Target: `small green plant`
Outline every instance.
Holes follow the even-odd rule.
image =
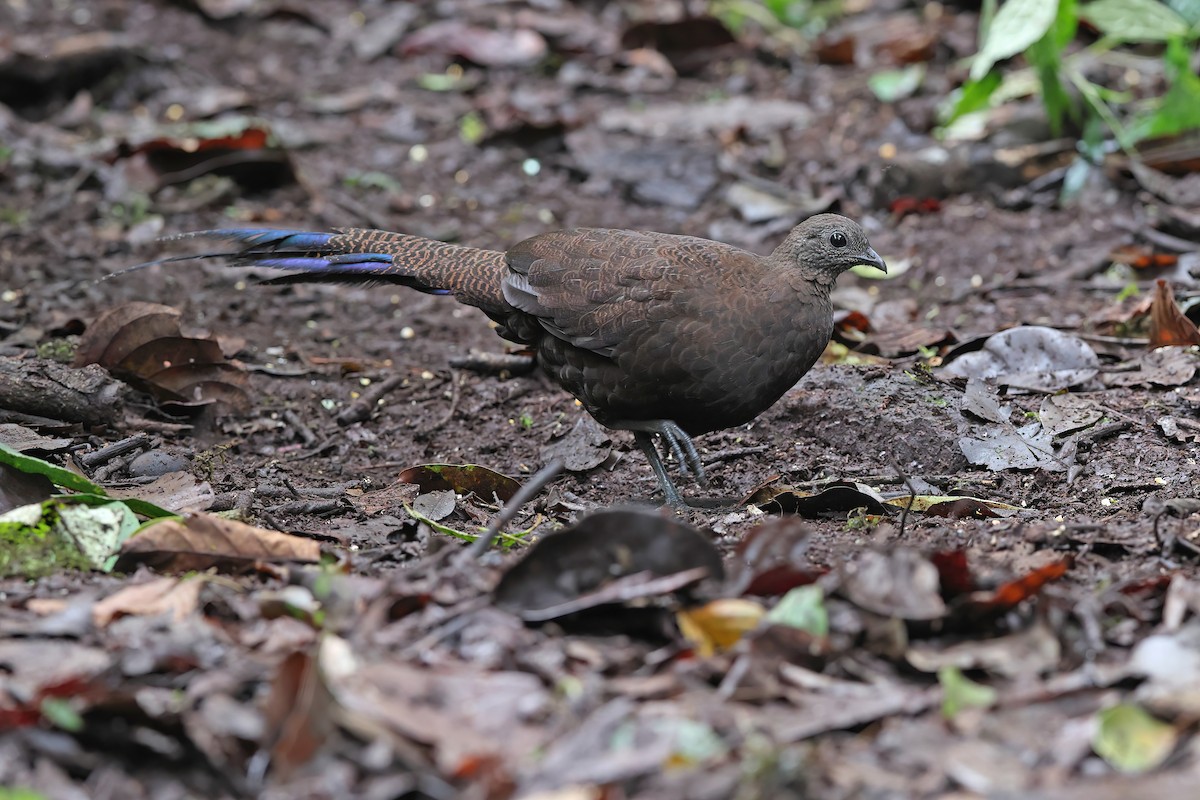
[[[997,0],[984,0],[980,21],[980,49],[972,62],[969,81],[949,99],[943,118],[948,127],[960,122],[968,115],[1032,91],[1039,92],[1053,134],[1060,135],[1069,122],[1082,132],[1082,153],[1095,161],[1102,152],[1106,129],[1120,147],[1127,150],[1146,138],[1173,134],[1200,127],[1200,79],[1188,67],[1200,35],[1200,3],[1195,0],[1103,0],[1080,4],[1073,0],[1007,0],[997,8]],[[1125,66],[1135,62],[1116,49],[1126,44],[1162,44],[1162,70],[1168,86],[1162,96],[1141,100],[1092,81],[1088,76],[1099,66]],[[1100,33],[1100,39],[1085,47],[1068,52],[1083,20]],[[1029,67],[1002,75],[996,67],[999,62],[1022,53]],[[1068,86],[1076,91],[1078,99],[1073,98]]]
[[[828,24],[829,19],[842,13],[842,0],[714,0],[710,5],[711,14],[736,33],[750,21],[769,31],[778,31],[782,29],[795,29],[806,35],[819,34]]]

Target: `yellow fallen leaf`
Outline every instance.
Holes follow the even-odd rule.
[[[714,653],[727,650],[737,644],[745,634],[758,626],[767,611],[763,606],[753,601],[739,598],[726,598],[713,601],[700,607],[678,612],[677,621],[685,638],[694,645],[700,657],[711,657]]]

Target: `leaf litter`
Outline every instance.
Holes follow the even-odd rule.
[[[186,424],[136,393],[124,417],[93,404],[85,428],[51,412],[0,401],[5,420],[68,442],[36,451],[55,472],[7,458],[8,473],[47,475],[54,492],[111,504],[115,476],[133,514],[142,473],[114,459],[105,475],[81,456],[138,425],[194,450],[181,475],[146,490],[165,513],[210,504],[228,518],[162,528],[130,575],[84,570],[2,580],[0,615],[0,782],[55,795],[59,787],[113,787],[112,796],[162,796],[181,784],[202,797],[321,791],[340,796],[760,796],[1068,792],[1121,796],[1186,796],[1195,702],[1190,692],[1196,511],[1189,423],[1196,419],[1195,356],[1183,342],[1155,351],[1100,326],[1115,302],[1098,270],[1142,209],[1128,186],[1108,180],[1071,211],[1025,193],[1026,211],[942,192],[900,195],[855,175],[898,175],[923,138],[947,61],[969,55],[974,16],[951,8],[935,20],[882,8],[831,25],[830,41],[858,57],[877,42],[901,41],[884,62],[927,64],[926,79],[883,107],[851,66],[810,69],[793,92],[795,54],[751,26],[703,45],[671,46],[671,23],[569,9],[570,26],[534,9],[456,0],[444,9],[344,12],[217,0],[113,12],[151,54],[167,39],[183,56],[135,62],[129,39],[99,41],[91,73],[47,46],[50,85],[1,118],[0,177],[13,199],[0,218],[14,279],[0,308],[5,370],[68,318],[92,319],[119,298],[159,298],[181,309],[272,367],[245,377],[249,410]],[[602,224],[696,232],[767,251],[797,210],[828,205],[863,218],[909,269],[901,280],[868,285],[845,275],[846,306],[864,316],[838,335],[857,365],[821,366],[756,424],[700,441],[717,492],[745,498],[758,486],[788,487],[797,509],[844,476],[843,504],[819,500],[811,520],[769,515],[743,504],[589,529],[584,512],[644,493],[651,480],[620,434],[600,442],[569,399],[529,378],[463,380],[457,402],[420,388],[454,346],[498,349],[482,321],[420,296],[304,287],[247,295],[201,270],[73,289],[84,257],[97,275],[140,260],[127,247],[163,231],[217,225],[387,226],[497,248],[550,227]],[[518,485],[553,455],[577,466],[510,522],[537,541],[580,540],[519,584],[536,601],[498,609],[493,592],[536,548],[468,555],[434,528],[398,513],[421,489],[391,481],[407,465],[474,463]],[[425,491],[419,513],[464,530],[484,529],[505,499],[498,490],[459,481]],[[1012,325],[1062,330],[1024,351],[1010,346],[979,385],[937,367]],[[991,444],[1003,433],[1019,449],[1045,446],[1067,469],[971,467],[958,443],[966,435]],[[261,94],[212,85],[242,66],[226,30],[201,18],[232,20],[242,41],[281,65],[252,77]],[[65,6],[19,5],[50,42],[69,43]],[[413,386],[342,419],[365,385],[395,376]],[[1189,210],[1171,199],[1139,234],[1185,233]],[[952,158],[935,164],[939,187],[984,185]],[[1131,278],[1169,277],[1187,300],[1188,260]],[[713,633],[685,639],[679,620],[708,609]],[[395,52],[442,17],[452,23],[402,59]],[[501,56],[478,49],[482,31],[514,45]],[[714,71],[749,53],[715,93]],[[682,546],[684,558],[658,559],[659,539]],[[1054,149],[1020,166],[1046,175]],[[193,125],[208,115],[225,116],[224,128]],[[184,81],[171,65],[202,65]],[[390,182],[353,180],[375,168]]]

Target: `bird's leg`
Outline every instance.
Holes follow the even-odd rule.
[[[670,477],[654,444],[650,433],[642,431],[634,431],[635,440],[647,459],[664,495],[666,504],[675,508],[685,507],[685,502]]]
[[[682,473],[693,475],[699,485],[706,486],[703,463],[692,439],[679,425],[669,420],[639,420],[608,423],[609,428],[634,431],[636,441],[645,454],[662,487],[670,505],[682,505],[682,499],[670,478],[660,456],[651,439],[651,434],[658,434],[664,441],[671,454],[676,458]]]

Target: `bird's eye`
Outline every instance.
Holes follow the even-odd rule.
[[[845,234],[841,232],[835,232],[830,235],[829,241],[832,246],[836,248],[840,248],[844,247],[848,244],[848,240]]]

